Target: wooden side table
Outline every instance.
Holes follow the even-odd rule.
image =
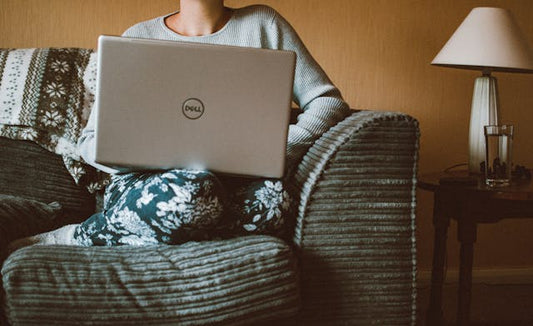
[[[494,223],[507,218],[533,218],[533,187],[529,180],[516,181],[508,187],[494,188],[486,187],[481,177],[470,177],[467,171],[454,171],[420,175],[418,181],[418,188],[434,192],[434,200],[433,221],[435,232],[430,300],[426,318],[427,325],[441,325],[444,321],[442,310],[442,289],[445,277],[444,271],[447,235],[451,217],[457,221],[458,229],[458,239],[461,245],[460,252],[460,262],[457,315],[457,325],[468,325],[470,312],[472,277],[473,253],[473,246],[476,241],[478,223]]]

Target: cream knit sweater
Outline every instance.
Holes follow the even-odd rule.
[[[233,10],[233,16],[222,29],[210,35],[189,37],[178,34],[167,27],[164,21],[170,14],[136,24],[124,32],[125,37],[169,40],[274,49],[295,51],[297,58],[293,91],[293,100],[304,111],[300,115],[296,124],[289,126],[289,132],[287,150],[287,163],[289,170],[298,162],[306,151],[320,135],[347,116],[350,112],[339,91],[332,83],[319,65],[310,54],[290,24],[272,8],[260,4]],[[79,150],[81,155],[87,162],[104,171],[112,173],[119,171],[94,163],[94,114],[91,114],[87,125],[83,131],[79,141]]]

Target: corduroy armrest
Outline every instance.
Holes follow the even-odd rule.
[[[296,172],[295,183],[301,197],[298,212],[294,241],[300,252],[302,275],[302,290],[303,306],[301,317],[308,323],[319,323],[329,320],[344,321],[359,324],[414,324],[415,320],[415,220],[415,194],[419,131],[417,120],[400,113],[366,111],[357,111],[324,134],[312,147],[303,159]]]

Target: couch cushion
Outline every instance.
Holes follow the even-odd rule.
[[[6,313],[12,324],[36,325],[51,324],[85,324],[108,325],[122,324],[141,325],[145,323],[163,325],[247,324],[294,315],[298,309],[299,301],[296,260],[290,248],[281,240],[267,236],[249,236],[220,241],[190,242],[179,246],[115,247],[96,247],[36,246],[24,248],[13,253],[5,262],[2,273],[7,302]]]
[[[55,222],[62,214],[62,208],[60,204],[56,202],[48,204],[37,201],[14,196],[4,195],[0,194],[0,263],[3,261],[4,251],[9,243],[14,240],[20,238],[51,230],[54,226]]]
[[[68,223],[76,223],[85,219],[95,211],[95,197],[82,187],[77,186],[63,164],[61,157],[44,149],[32,142],[11,140],[0,136],[0,164],[2,171],[0,175],[0,194],[12,195],[36,200],[47,203],[57,201],[63,206],[65,211],[63,224]]]

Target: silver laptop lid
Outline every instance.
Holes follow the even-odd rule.
[[[294,74],[295,56],[294,52],[226,46],[104,36],[99,38],[96,102],[97,117],[96,130],[96,162],[110,166],[125,166],[137,169],[157,169],[182,168],[203,169],[232,174],[278,178],[283,175]]]

